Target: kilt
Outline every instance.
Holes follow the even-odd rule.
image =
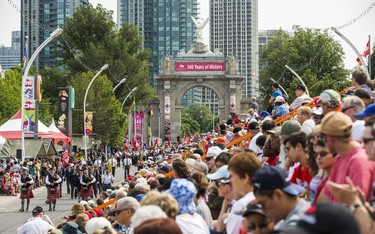
[[[23,190],[21,188],[20,199],[24,200],[22,199],[29,199],[34,198],[33,191],[32,193],[33,186],[29,185],[31,186],[29,186],[25,189],[27,189],[27,192],[25,194],[21,191]]]
[[[55,200],[62,197],[61,196],[59,185],[57,185],[53,187],[49,186],[47,186],[47,200]],[[52,195],[50,191],[52,188],[56,189],[55,190],[55,193],[53,194]]]
[[[85,193],[84,188],[87,186],[81,186],[80,196],[83,198],[91,197],[92,199],[94,196],[94,192],[93,185],[91,185],[88,187],[88,191],[86,192]]]

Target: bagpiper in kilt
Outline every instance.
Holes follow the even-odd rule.
[[[59,185],[62,181],[61,177],[57,174],[56,173],[56,168],[52,167],[54,168],[50,168],[50,172],[47,176],[45,182],[47,186],[47,199],[49,202],[49,211],[51,211],[52,210],[52,206],[53,204],[53,211],[55,211],[56,201],[56,199],[61,198],[60,186]]]
[[[30,199],[34,198],[33,191],[32,193],[33,186],[31,185],[35,182],[34,181],[31,175],[29,175],[29,169],[26,167],[24,167],[23,170],[21,177],[19,179],[19,184],[21,187],[21,192],[20,196],[21,202],[21,207],[20,211],[23,212],[24,210],[25,198],[27,202],[26,208],[26,211],[28,211],[30,202]]]
[[[94,193],[93,185],[96,181],[95,177],[90,173],[89,175],[88,170],[86,167],[84,170],[84,172],[80,179],[81,188],[80,195],[83,201],[84,200],[88,200],[89,196],[91,200],[92,197],[93,199]]]

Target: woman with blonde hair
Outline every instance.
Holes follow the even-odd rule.
[[[169,218],[175,219],[176,216],[178,212],[178,204],[176,200],[169,194],[165,193],[161,193],[155,190],[152,190],[145,195],[140,202],[141,206],[148,205],[154,205],[158,206],[166,213]]]

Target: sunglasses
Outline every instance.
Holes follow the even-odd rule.
[[[267,227],[269,223],[267,222],[263,222],[258,224],[253,223],[249,223],[248,226],[248,231],[253,231],[257,229],[257,228],[259,229],[263,229]]]
[[[317,156],[324,157],[328,155],[330,153],[326,151],[321,151],[317,153]]]
[[[375,140],[375,138],[363,138],[362,141],[364,144],[367,144],[372,141]]]
[[[130,210],[129,207],[128,209],[116,210],[114,213],[115,216],[117,216],[122,212],[126,210]]]
[[[344,108],[340,111],[343,113],[344,113],[348,110],[354,108],[354,106],[351,106]]]

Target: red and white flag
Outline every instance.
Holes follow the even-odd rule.
[[[362,57],[365,58],[370,55],[370,38],[367,43],[363,53],[362,52]],[[356,60],[361,67],[362,63],[359,57],[358,56]]]
[[[69,164],[69,154],[68,147],[64,145],[63,150],[62,157],[61,155],[62,159],[63,166],[65,166]]]
[[[154,143],[154,147],[155,149],[158,148],[158,138],[156,138]]]

